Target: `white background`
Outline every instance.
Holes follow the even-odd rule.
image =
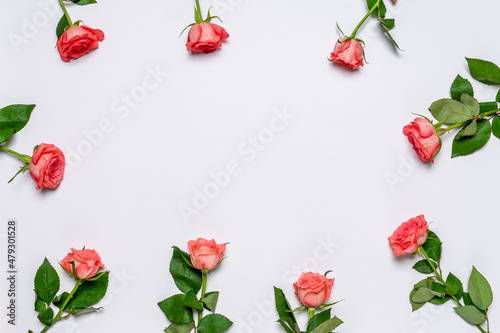
[[[457,74],[470,79],[464,56],[486,59],[500,64],[497,35],[500,4],[495,1],[455,1],[399,0],[397,7],[388,2],[389,16],[397,19],[393,35],[405,52],[395,52],[372,19],[358,33],[366,42],[366,55],[370,63],[354,72],[326,61],[338,36],[335,21],[349,34],[366,12],[365,1],[318,0],[314,1],[233,0],[201,1],[203,10],[214,4],[212,14],[221,16],[230,37],[217,52],[208,55],[187,53],[185,46],[187,35],[177,36],[193,19],[193,1],[154,1],[108,0],[84,7],[67,6],[72,18],[104,31],[106,37],[97,50],[71,63],[62,62],[55,48],[55,27],[62,14],[56,0],[31,1],[3,0],[0,12],[0,105],[37,103],[29,124],[6,144],[9,148],[28,154],[41,142],[57,144],[67,156],[66,176],[57,190],[38,190],[27,173],[6,184],[22,164],[5,153],[0,153],[1,268],[6,271],[6,223],[10,218],[18,222],[17,326],[6,324],[6,278],[0,278],[1,332],[39,332],[42,328],[33,309],[33,278],[45,255],[60,273],[63,291],[71,289],[72,281],[57,264],[72,247],[97,249],[111,274],[111,284],[101,312],[58,323],[49,332],[162,332],[168,322],[156,303],[178,292],[168,271],[173,244],[187,250],[187,241],[199,237],[214,238],[219,242],[229,242],[226,261],[209,277],[208,289],[221,291],[217,310],[235,322],[229,332],[281,332],[273,305],[273,285],[283,289],[294,307],[298,305],[292,285],[302,271],[332,271],[335,281],[331,301],[346,299],[332,310],[344,321],[338,332],[383,331],[393,333],[441,332],[445,331],[478,332],[455,314],[451,303],[440,306],[427,305],[412,315],[407,296],[413,284],[425,277],[411,269],[416,258],[395,259],[386,239],[401,222],[423,213],[444,244],[442,267],[467,282],[473,263],[489,280],[495,294],[500,293],[500,270],[496,253],[500,234],[498,202],[500,142],[494,137],[483,149],[468,157],[450,159],[453,134],[443,136],[443,148],[433,165],[420,163],[401,129],[415,117],[412,112],[429,116],[428,107],[435,100],[449,96],[449,87]],[[181,204],[191,205],[197,188],[202,191],[212,180],[209,172],[220,172],[232,160],[239,162],[240,173],[187,222],[180,213]],[[248,138],[266,134],[276,112],[286,112],[294,116],[250,161]],[[492,101],[498,89],[472,82],[479,101]],[[493,332],[500,329],[498,301],[489,308]],[[135,93],[137,103],[128,108],[123,99]],[[112,124],[106,133],[97,130],[102,121]],[[142,88],[144,78],[156,87],[147,91]],[[152,71],[162,72],[155,82],[148,75]],[[399,182],[388,182],[386,178],[398,176]],[[24,38],[16,45],[11,38]],[[298,316],[304,328],[306,317]],[[45,11],[40,4],[52,4]]]

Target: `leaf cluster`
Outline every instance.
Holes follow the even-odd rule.
[[[173,247],[173,253],[169,268],[171,274],[177,287],[182,293],[174,295],[163,300],[158,303],[160,308],[171,323],[165,330],[166,333],[187,333],[192,331],[196,326],[194,319],[194,311],[201,312],[205,309],[214,313],[216,308],[219,295],[217,291],[207,293],[199,299],[197,295],[202,287],[202,283],[203,275],[202,271],[192,266],[189,254],[181,250],[177,247]],[[202,318],[198,325],[197,330],[201,333],[221,333],[227,331],[233,322],[221,314],[212,313]]]
[[[274,287],[275,302],[279,317],[278,321],[287,333],[329,333],[344,322],[337,317],[331,317],[331,308],[326,309],[314,315],[307,323],[306,331],[301,331],[288,301],[284,293],[280,288]]]
[[[437,235],[429,230],[427,240],[422,246],[429,258],[429,260],[424,259],[417,262],[413,267],[417,271],[424,274],[429,274],[436,272],[436,276],[431,276],[424,279],[415,284],[409,296],[410,303],[414,312],[428,303],[437,304],[443,304],[450,300],[454,300],[458,306],[453,308],[457,314],[470,324],[477,325],[481,325],[487,321],[487,311],[493,300],[493,296],[490,284],[484,277],[474,266],[468,282],[468,292],[464,292],[464,288],[460,279],[450,272],[445,281],[441,278],[442,274],[440,267],[441,253],[442,244]],[[460,301],[463,300],[464,306]]]
[[[484,102],[478,102],[474,97],[474,90],[471,83],[466,79],[459,75],[457,75],[450,88],[451,99],[441,99],[432,103],[429,109],[436,120],[441,124],[450,125],[450,130],[457,127],[461,128],[454,138],[452,146],[452,158],[459,156],[469,155],[484,146],[489,140],[492,134],[500,139],[500,123],[498,103],[500,103],[500,91],[498,92],[494,101]],[[466,58],[467,60],[470,72],[473,78],[485,84],[492,85],[500,85],[500,68],[493,63],[485,60]]]
[[[104,297],[107,289],[109,278],[109,272],[107,271],[98,274],[91,279],[81,281],[79,286],[75,293],[69,298],[70,295],[67,291],[57,295],[60,287],[60,280],[56,271],[46,257],[35,275],[34,284],[36,296],[34,307],[35,311],[39,313],[38,318],[43,325],[50,326],[60,319],[68,317],[72,315],[79,315],[94,312],[100,310],[101,308],[92,307]],[[54,310],[52,305],[60,310],[64,306],[62,310],[63,317],[55,317]]]
[[[395,48],[401,50],[399,46],[390,33],[390,32],[395,26],[395,19],[391,18],[386,18],[387,9],[383,1],[384,0],[380,0],[378,7],[373,11],[372,15],[378,20],[380,25],[384,32],[384,33],[391,42]],[[377,0],[366,0],[368,8],[371,9],[377,4]]]

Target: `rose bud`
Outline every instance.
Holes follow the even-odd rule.
[[[424,118],[415,118],[415,120],[408,125],[404,126],[403,133],[407,136],[409,141],[412,145],[417,154],[422,161],[426,162],[432,159],[432,161],[439,151],[441,146],[441,142],[432,123]]]
[[[338,40],[334,48],[334,50],[331,54],[329,60],[341,64],[341,65],[354,70],[363,65],[363,48],[360,42],[354,39],[346,40],[346,36]]]
[[[93,29],[86,26],[82,26],[74,25],[66,30],[60,37],[57,42],[57,48],[62,60],[69,63],[72,60],[77,59],[98,47],[98,42],[104,40],[104,33],[98,29]]]
[[[192,240],[188,242],[188,247],[190,254],[191,263],[198,269],[203,270],[210,270],[214,268],[221,262],[224,257],[223,251],[225,250],[226,244],[218,244],[213,240],[208,240],[201,238],[196,239],[198,240]]]
[[[297,282],[294,283],[295,293],[298,297],[300,303],[305,306],[314,308],[319,306],[325,302],[330,296],[332,287],[335,279],[328,279],[325,275],[321,275],[318,273],[306,272],[308,273],[302,273]]]
[[[38,190],[44,187],[55,188],[59,185],[63,177],[65,166],[65,157],[61,150],[52,144],[41,143],[32,156],[29,165],[29,169],[31,177],[38,185],[36,189]]]
[[[72,253],[68,253],[66,257],[60,262],[61,266],[70,274],[80,279],[89,279],[95,276],[100,268],[104,267],[98,254],[95,250],[88,249],[78,250],[71,248]]]
[[[229,35],[224,28],[216,24],[212,23],[199,23],[194,25],[193,25],[189,31],[187,44],[186,45],[188,51],[197,52],[211,53],[218,49],[222,46],[222,40],[226,40],[229,36]]]
[[[427,231],[428,229],[427,222],[422,214],[401,224],[388,239],[391,246],[394,252],[395,256],[399,256],[407,254],[411,254],[415,253],[420,245],[424,244],[427,238]]]

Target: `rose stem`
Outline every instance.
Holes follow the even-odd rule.
[[[43,333],[47,331],[53,324],[59,320],[62,313],[72,297],[77,290],[80,285],[81,280],[80,279],[76,279],[76,283],[75,286],[63,304],[60,308],[60,309],[56,316],[52,321],[51,325],[49,326],[45,326],[43,330],[39,333]]]
[[[350,37],[351,39],[354,38],[355,38],[356,34],[359,29],[364,23],[371,14],[378,8],[381,1],[382,0],[378,0],[375,4],[365,16],[358,24],[355,28],[353,32]]]
[[[62,0],[59,0],[60,5],[64,12],[64,14],[67,20],[70,27],[74,26],[73,25],[72,21],[68,13]]]
[[[493,115],[500,111],[500,109],[495,109],[497,110],[493,110],[479,114],[477,117],[473,117],[476,119],[481,119],[488,116]],[[467,122],[458,123],[450,126],[446,128],[446,131],[449,131],[453,129],[464,125],[470,121],[465,121]]]
[[[199,17],[203,20],[203,17],[201,12],[201,8],[199,2],[199,0],[196,0],[196,2],[197,12],[199,13]],[[199,23],[201,22],[196,22]]]
[[[203,276],[202,283],[202,290],[200,300],[203,300],[204,296],[205,297],[207,281],[208,273],[208,271],[204,270],[202,270],[202,278]],[[199,326],[201,319],[202,321],[203,313],[203,307],[198,313],[198,324]],[[197,1],[198,3],[198,0]]]
[[[3,146],[0,146],[0,149],[2,149],[7,152],[15,156],[20,160],[26,163],[30,163],[31,161],[31,157],[27,155],[21,154],[18,153]]]
[[[315,313],[315,308],[313,307],[308,307],[308,312],[309,320],[313,318]]]
[[[422,246],[420,246],[420,250],[424,255],[431,268],[432,268],[436,276],[443,284],[446,288],[446,283],[443,278],[441,274],[437,272],[437,271],[434,266],[434,263],[431,262],[429,257],[428,255]],[[461,307],[463,306],[460,302],[455,296],[451,295],[450,295],[460,308]],[[481,326],[477,325],[475,326],[483,333],[487,333]],[[488,331],[489,333],[489,328]]]

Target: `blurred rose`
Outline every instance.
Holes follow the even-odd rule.
[[[226,40],[229,36],[229,35],[224,28],[220,26],[213,23],[199,23],[192,26],[189,32],[188,36],[188,40],[186,45],[188,51],[197,52],[211,53],[213,52],[222,46],[222,40]]]
[[[354,39],[350,39],[346,41],[346,36],[337,41],[333,51],[330,56],[330,61],[336,62],[344,66],[353,70],[356,70],[358,67],[363,66],[363,49],[361,43],[360,43]]]
[[[424,118],[415,118],[415,120],[408,125],[404,126],[403,131],[404,135],[408,137],[409,142],[413,145],[413,147],[420,159],[424,162],[426,162],[434,158],[441,146],[441,142],[432,123]]]
[[[407,254],[411,254],[415,253],[420,245],[424,244],[427,238],[427,231],[428,227],[424,215],[419,215],[401,224],[388,239],[389,239],[389,243],[394,252],[395,256],[399,256]]]
[[[61,36],[57,42],[57,48],[62,60],[69,63],[72,60],[77,59],[98,47],[98,42],[104,40],[104,33],[98,29],[93,29],[86,26],[79,26],[75,25],[67,29]]]
[[[78,250],[71,248],[72,253],[68,253],[66,257],[60,262],[61,266],[69,273],[74,276],[80,279],[89,279],[95,276],[100,268],[104,267],[98,254],[95,250],[87,249],[82,250]],[[73,268],[72,261],[74,264],[74,271]]]

